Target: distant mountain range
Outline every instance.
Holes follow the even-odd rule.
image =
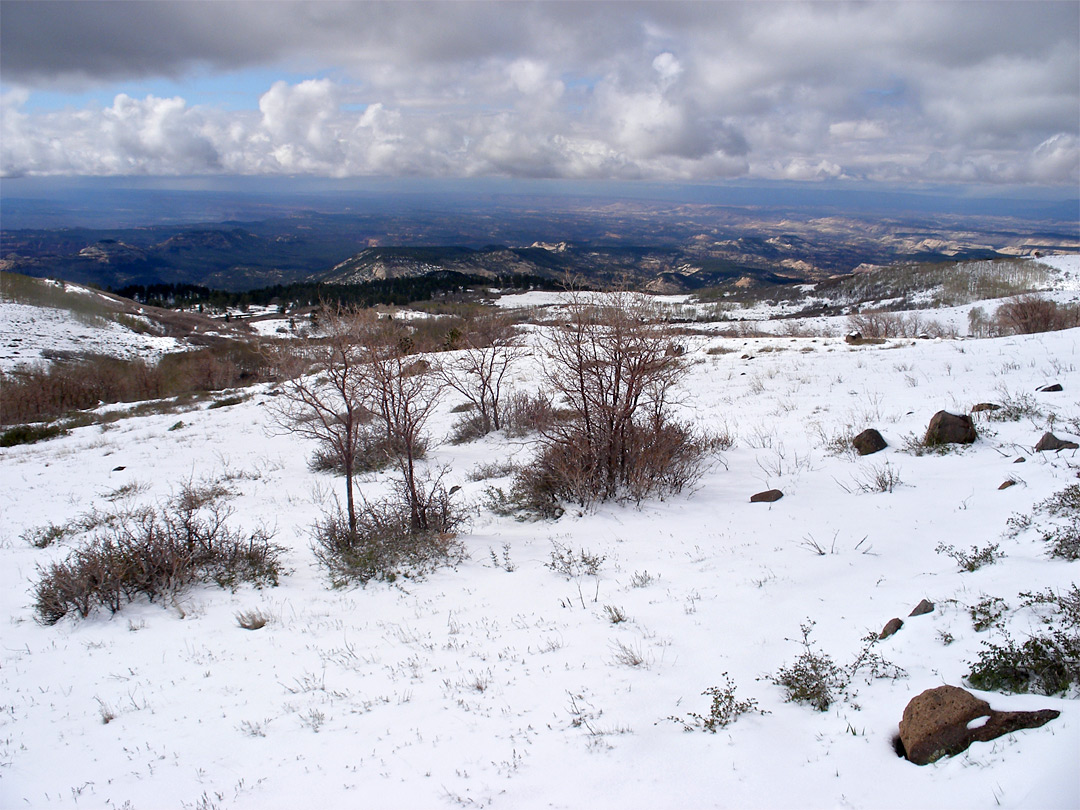
[[[0,232],[0,269],[117,289],[132,284],[175,283],[239,291],[297,282],[323,281],[347,284],[449,271],[475,276],[525,275],[552,278],[578,277],[589,284],[627,283],[659,292],[687,291],[733,282],[772,284],[818,279],[868,266],[910,261],[944,261],[1080,249],[1075,223],[998,218],[901,216],[815,215],[784,209],[577,199],[553,210],[525,205],[519,199],[506,208],[455,206],[427,209],[329,213],[295,211],[260,220],[104,229],[86,228],[6,229]]]

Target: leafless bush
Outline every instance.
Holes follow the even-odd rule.
[[[1019,297],[999,306],[995,313],[994,320],[1001,332],[1009,334],[1028,334],[1066,329],[1080,326],[1080,305],[1064,306],[1037,294],[1032,294]]]
[[[363,503],[354,528],[340,511],[326,515],[314,525],[312,548],[316,559],[326,570],[333,585],[338,588],[354,582],[364,584],[373,579],[393,581],[400,577],[421,576],[441,566],[458,564],[464,557],[464,548],[456,539],[456,532],[465,520],[464,511],[453,503],[441,480],[421,477],[417,482],[422,528],[417,528],[413,496],[404,481],[399,481],[395,492],[381,501]]]
[[[520,437],[535,433],[541,433],[565,415],[556,409],[550,396],[538,391],[531,393],[514,391],[500,405],[500,425],[505,434],[510,437]]]
[[[73,550],[66,559],[39,569],[40,578],[34,589],[36,614],[43,624],[52,625],[72,611],[84,618],[99,606],[114,613],[141,596],[152,602],[174,597],[179,593],[197,583],[215,583],[222,587],[235,587],[247,581],[257,586],[276,585],[281,571],[279,559],[284,550],[270,542],[273,534],[261,528],[247,535],[226,525],[233,511],[221,503],[222,492],[218,485],[193,486],[189,484],[159,509],[145,508],[122,513],[86,544]]]
[[[477,433],[481,436],[501,428],[501,404],[504,380],[511,367],[529,350],[521,344],[511,318],[501,314],[485,314],[470,321],[460,334],[460,349],[442,359],[438,371],[446,384],[463,395],[476,408],[476,414],[465,419],[463,424],[470,426],[469,432],[458,431],[462,435]]]
[[[469,474],[470,481],[479,481],[508,476],[512,475],[518,471],[518,466],[512,460],[501,461],[497,460],[489,462],[480,462]]]
[[[553,331],[545,349],[545,376],[551,389],[568,404],[569,418],[550,424],[543,430],[538,458],[522,472],[518,482],[535,492],[537,502],[565,499],[584,505],[611,500],[637,500],[681,491],[701,475],[709,444],[690,428],[672,421],[669,414],[675,387],[687,371],[684,356],[669,349],[673,343],[670,327],[661,321],[656,307],[642,296],[619,294],[604,300],[577,298],[570,307],[569,322]]]
[[[642,650],[640,644],[627,644],[621,641],[617,640],[611,644],[612,652],[612,663],[633,668],[644,667],[648,668],[648,659],[646,655]]]
[[[217,347],[166,355],[155,364],[139,359],[128,360],[98,355],[60,359],[45,366],[22,367],[0,375],[0,421],[5,424],[52,420],[72,411],[96,407],[100,403],[129,402],[169,397],[199,391],[217,390],[251,384],[268,378],[268,371],[257,352],[241,343],[228,343]]]
[[[856,331],[866,339],[911,338],[924,337],[956,337],[955,328],[945,326],[935,320],[925,320],[921,314],[913,311],[905,313],[880,310],[868,310],[848,316],[849,327],[852,331]]]

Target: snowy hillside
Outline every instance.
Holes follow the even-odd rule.
[[[1074,585],[1080,563],[1050,558],[1035,528],[1009,535],[1009,519],[1078,481],[1080,451],[1033,452],[1048,425],[1060,439],[1080,440],[1080,329],[988,339],[900,340],[852,347],[840,337],[687,337],[689,374],[681,415],[735,439],[692,493],[660,502],[568,512],[553,522],[518,522],[485,509],[485,490],[509,479],[478,479],[482,465],[530,458],[530,442],[496,435],[464,445],[445,445],[460,399],[447,395],[433,420],[429,465],[446,465],[473,517],[463,537],[470,559],[421,580],[331,590],[309,547],[311,525],[342,491],[341,479],[307,469],[314,447],[274,426],[267,386],[235,406],[132,418],[0,452],[0,608],[6,619],[0,658],[0,806],[36,808],[522,808],[1074,808],[1080,805],[1080,717],[1075,686],[1069,698],[977,692],[996,709],[1058,709],[1061,717],[921,768],[895,756],[891,741],[907,702],[927,688],[963,682],[984,641],[1024,636],[1040,623],[1017,594]],[[64,557],[83,537],[36,549],[25,538],[36,527],[65,524],[93,512],[161,502],[185,484],[211,481],[227,486],[237,525],[273,529],[291,570],[276,589],[196,589],[169,606],[142,603],[45,628],[34,620],[31,589],[40,567]],[[904,673],[899,677],[854,676],[847,694],[823,712],[788,701],[771,678],[802,653],[800,626],[812,621],[811,645],[847,666],[893,616],[905,626],[873,649]],[[943,454],[905,450],[939,409],[964,414],[979,402],[1013,403],[1019,418],[975,420],[981,437],[972,445]],[[709,713],[708,687],[724,687],[725,676],[760,709],[711,735],[670,720]],[[559,547],[603,557],[597,576],[564,577],[548,566]],[[1005,557],[970,573],[937,547],[997,546]],[[863,459],[843,449],[844,438],[869,426],[880,430],[890,447]],[[989,629],[975,630],[972,610],[996,596],[1009,606]],[[516,388],[533,390],[538,371],[532,359],[516,369]],[[260,630],[241,629],[236,614],[258,610],[270,619]],[[390,480],[380,473],[360,483],[364,496],[377,497]],[[785,493],[776,503],[749,503],[750,495],[774,487]],[[924,597],[937,606],[929,615],[907,618]],[[1063,265],[1076,278],[1080,262]]]

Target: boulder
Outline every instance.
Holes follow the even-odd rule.
[[[909,617],[920,616],[934,611],[935,607],[935,604],[924,598],[920,602],[909,614]]]
[[[889,620],[879,635],[879,640],[887,638],[897,632],[903,625],[903,621],[897,617],[892,618],[894,619]]]
[[[1059,439],[1051,433],[1047,431],[1041,438],[1034,448],[1036,452],[1051,451],[1057,451],[1067,449],[1078,449],[1080,446],[1075,442]]]
[[[860,343],[864,339],[861,333],[857,331],[853,331],[848,333],[845,337],[845,342],[849,344],[856,344]]]
[[[987,702],[958,687],[946,685],[927,690],[911,700],[905,709],[899,725],[899,735],[904,755],[910,761],[919,765],[931,763],[944,756],[952,756],[966,750],[973,742],[991,740],[1013,731],[1039,727],[1060,715],[1057,710],[1044,710],[1032,712],[999,712],[991,709]]]
[[[924,444],[929,446],[953,443],[968,444],[973,443],[977,437],[976,431],[970,415],[956,415],[943,410],[938,412],[931,418],[924,440]]]
[[[863,431],[853,438],[852,443],[853,446],[860,456],[872,454],[884,449],[888,446],[879,432],[876,429],[870,428]]]
[[[783,494],[780,490],[772,489],[757,493],[751,496],[750,501],[752,503],[762,503],[760,502],[771,503],[777,501],[783,497]]]
[[[1063,391],[1063,386],[1059,383],[1053,383],[1055,384],[1050,384],[1039,387],[1036,390],[1039,392],[1059,392]]]

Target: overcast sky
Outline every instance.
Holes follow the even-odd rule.
[[[1079,2],[617,3],[28,2],[4,0],[0,6],[1,172],[6,177],[41,175],[300,175],[320,177],[501,177],[713,182],[731,178],[1077,186],[1080,181],[1080,12]]]

